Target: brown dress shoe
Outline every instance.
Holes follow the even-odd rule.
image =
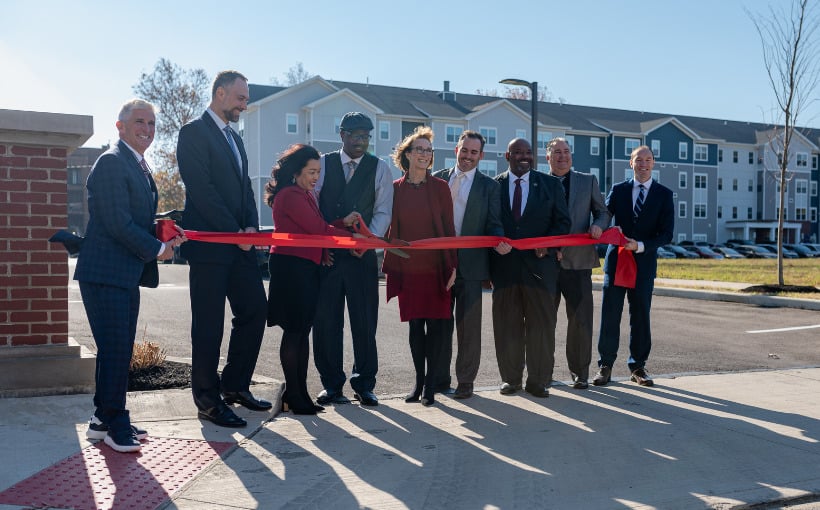
[[[593,385],[600,386],[605,385],[610,382],[611,378],[611,367],[602,364],[592,381]]]
[[[454,393],[454,398],[459,399],[465,399],[470,398],[473,394],[473,387],[474,389],[473,383],[459,383]]]
[[[654,385],[654,383],[652,379],[649,375],[644,368],[638,368],[632,372],[630,380],[642,386],[650,387]]]

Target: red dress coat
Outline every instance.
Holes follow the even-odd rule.
[[[410,250],[410,259],[403,259],[389,252],[385,253],[383,268],[387,282],[387,299],[398,296],[401,322],[416,319],[446,319],[451,317],[451,293],[445,287],[457,264],[456,250]],[[448,183],[441,179],[428,175],[426,182],[418,186],[412,184],[403,177],[394,182],[394,196],[391,225],[387,234],[387,238],[397,238],[409,241],[430,238],[455,236],[452,200]]]

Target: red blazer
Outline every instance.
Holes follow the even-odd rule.
[[[351,233],[344,228],[342,219],[337,220],[331,225],[324,220],[312,191],[305,190],[296,185],[292,185],[284,188],[275,195],[273,205],[273,220],[276,233],[289,233],[353,237]],[[323,253],[323,248],[275,246],[271,246],[270,252],[282,255],[296,256],[310,260],[317,264],[322,261]]]

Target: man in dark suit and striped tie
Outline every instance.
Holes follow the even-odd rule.
[[[615,274],[618,256],[618,246],[609,245],[605,259],[601,322],[598,342],[599,360],[599,369],[593,381],[593,385],[605,385],[610,381],[613,364],[617,356],[624,297],[628,299],[630,319],[630,338],[628,366],[631,373],[631,380],[642,386],[653,386],[653,381],[645,369],[651,346],[650,311],[657,266],[657,248],[672,241],[674,228],[674,208],[671,190],[652,179],[654,158],[649,146],[640,146],[631,152],[630,165],[634,173],[633,178],[614,185],[606,198],[606,205],[613,216],[615,225],[620,227],[628,241],[624,248],[633,252],[637,268],[636,288],[630,289],[615,285]]]
[[[126,403],[129,369],[135,337],[140,303],[139,286],[158,287],[157,261],[172,258],[175,247],[185,241],[184,234],[164,243],[155,238],[154,218],[157,207],[157,190],[144,158],[144,153],[153,141],[155,128],[155,110],[153,104],[135,98],[123,105],[116,124],[121,140],[96,160],[87,180],[89,220],[73,279],[78,280],[83,302],[97,349],[94,404],[96,409],[86,434],[89,439],[101,439],[115,451],[132,452],[140,450],[140,440],[147,438],[147,432],[131,425]]]

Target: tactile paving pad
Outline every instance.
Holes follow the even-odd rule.
[[[102,442],[88,447],[0,493],[0,504],[40,507],[72,508],[77,510],[120,509],[155,509],[208,465],[230,449],[236,443],[164,438],[149,438],[139,453],[117,453]]]

